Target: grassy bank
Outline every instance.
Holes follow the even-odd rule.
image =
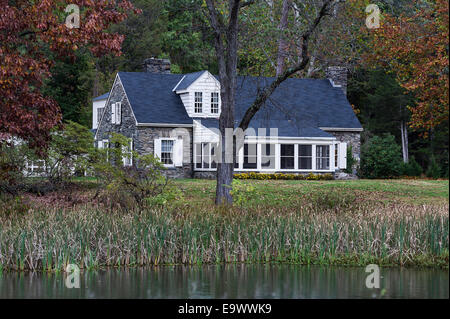
[[[448,181],[362,181],[340,182],[278,181],[245,181],[255,187],[255,191],[240,207],[216,209],[213,205],[214,181],[185,180],[176,182],[183,190],[185,198],[169,205],[132,212],[108,212],[93,204],[80,204],[68,209],[37,204],[24,214],[0,214],[0,267],[4,270],[62,270],[67,263],[74,263],[86,268],[121,266],[239,262],[281,262],[305,264],[362,265],[370,264],[441,267],[448,268],[449,234],[448,201]]]

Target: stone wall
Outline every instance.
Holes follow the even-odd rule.
[[[121,134],[129,138],[133,138],[133,141],[136,140],[137,134],[137,130],[136,121],[133,114],[131,107],[127,98],[126,97],[124,90],[119,78],[118,77],[111,91],[109,100],[105,106],[104,112],[101,121],[97,130],[96,141],[107,139],[110,139],[111,133],[113,132]],[[119,125],[111,123],[111,105],[117,102],[122,102],[121,111],[121,122]]]
[[[183,167],[169,168],[166,172],[167,175],[174,178],[191,178],[193,170],[193,156],[192,152],[193,146],[193,137],[192,128],[161,127],[139,127],[138,130],[137,139],[135,143],[135,150],[140,154],[154,154],[154,140],[157,138],[175,138],[183,140]]]
[[[178,128],[174,127],[170,128],[152,127],[138,127],[128,99],[127,99],[122,85],[118,77],[111,91],[111,95],[107,105],[105,105],[105,110],[98,128],[96,141],[107,139],[109,140],[112,132],[118,133],[133,139],[133,147],[136,152],[141,155],[150,154],[154,154],[154,139],[164,137],[179,138],[183,139],[183,167],[169,168],[165,171],[167,176],[175,178],[191,178],[193,169],[192,140],[192,128]],[[121,119],[121,124],[117,125],[111,123],[111,105],[117,102],[122,102]]]
[[[361,145],[361,141],[360,132],[350,132],[332,131],[328,131],[328,133],[329,133],[336,137],[338,141],[347,143],[347,147],[352,146],[352,150],[353,156],[356,160],[356,163],[354,168],[353,169],[353,174],[356,174],[357,168],[359,167],[360,159]]]

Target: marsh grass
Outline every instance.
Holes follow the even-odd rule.
[[[116,212],[109,213],[91,206],[79,206],[75,209],[39,209],[15,216],[0,214],[0,271],[13,270],[62,271],[67,264],[74,263],[85,269],[112,267],[179,264],[258,263],[274,262],[304,264],[351,265],[366,265],[370,263],[389,265],[448,267],[449,233],[448,205],[418,205],[360,201],[351,196],[335,196],[336,189],[301,198],[302,203],[295,208],[257,205],[247,208],[233,208],[180,204],[171,206],[150,208],[142,211]]]

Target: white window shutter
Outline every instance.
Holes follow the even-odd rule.
[[[127,152],[127,147],[124,145],[121,146],[122,157],[122,161],[124,166],[128,165],[127,164],[127,155],[126,150]]]
[[[173,153],[174,159],[174,165],[178,167],[181,167],[183,164],[183,140],[181,139],[176,139],[174,145],[174,155]]]
[[[133,163],[133,139],[130,139],[130,150],[131,154],[130,155],[129,162],[132,167]]]
[[[114,102],[111,106],[111,123],[114,124],[115,124],[116,120],[116,105]]]
[[[103,149],[103,141],[101,140],[99,141],[98,142],[98,149]]]
[[[340,143],[339,146],[339,153],[338,151],[339,162],[338,164],[340,169],[346,169],[347,167],[347,143]]]
[[[121,124],[121,102],[117,102],[119,103],[116,103],[116,109],[117,107],[116,114],[116,124]]]
[[[158,158],[159,159],[161,159],[161,139],[155,139],[154,142],[154,156]]]

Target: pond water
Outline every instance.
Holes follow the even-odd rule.
[[[287,265],[222,265],[218,266],[165,266],[149,268],[115,269],[81,272],[80,288],[67,288],[65,284],[66,274],[20,273],[3,273],[0,277],[0,298],[289,298],[443,298],[449,298],[449,274],[447,270],[421,269],[381,268],[380,289],[368,289],[365,284],[367,275],[364,268],[346,267],[326,267]]]

